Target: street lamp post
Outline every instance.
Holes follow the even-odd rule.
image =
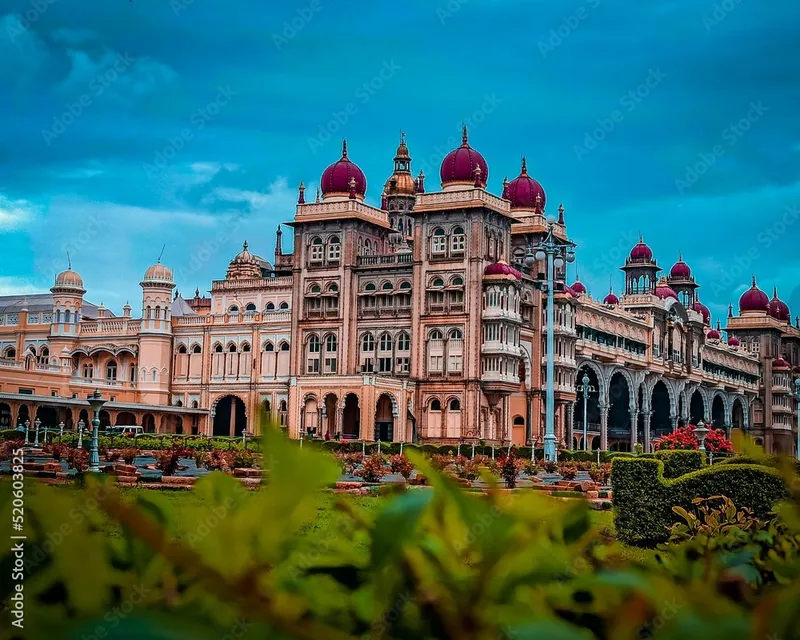
[[[40,446],[39,443],[39,431],[41,424],[41,420],[37,417],[34,422],[35,430],[35,436],[34,447],[37,448]]]
[[[704,422],[700,420],[694,431],[695,436],[698,438],[699,446],[699,450],[704,452],[706,451],[704,443],[706,436],[709,432],[709,429],[706,427]]]
[[[93,412],[92,427],[92,432],[90,448],[88,473],[100,473],[99,462],[99,450],[98,446],[100,422],[99,413],[106,401],[97,389],[90,397],[89,395],[88,401]]]
[[[590,380],[587,372],[584,373],[581,380],[583,385],[578,385],[576,389],[582,392],[583,396],[583,450],[588,451],[587,441],[588,425],[588,415],[587,411],[588,399],[588,393],[594,392],[595,390],[593,386],[589,384]]]
[[[77,447],[78,449],[82,449],[83,445],[83,434],[85,427],[85,423],[83,420],[79,420],[78,425],[78,429],[79,437]]]
[[[547,322],[546,371],[546,414],[544,444],[544,460],[556,460],[555,411],[554,366],[554,295],[555,269],[563,266],[565,261],[570,262],[574,261],[574,243],[556,238],[554,234],[555,218],[547,218],[547,235],[536,247],[529,247],[526,257],[525,262],[528,267],[533,267],[536,261],[546,260]]]
[[[794,382],[795,384],[796,397],[798,402],[797,407],[797,459],[800,460],[800,377],[797,377]]]
[[[59,428],[59,437],[60,439],[63,438],[63,433],[65,425],[63,421],[61,421],[58,426]]]
[[[29,438],[30,422],[29,420],[26,420],[24,424],[25,428],[25,438],[24,445],[27,446],[30,444]]]

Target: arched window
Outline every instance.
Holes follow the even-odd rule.
[[[308,345],[308,353],[320,353],[320,341],[319,336],[313,335],[309,338]]]
[[[382,286],[382,290],[389,291],[391,291],[393,288],[391,282],[385,282]]]
[[[242,346],[242,347],[241,351],[246,353],[249,352],[250,352],[250,347],[249,343],[244,343]]]
[[[341,247],[340,240],[338,236],[333,236],[329,239],[328,250],[328,261],[333,262],[338,262],[340,259],[341,251]]]
[[[273,311],[275,310],[275,306],[274,303],[270,302],[266,304],[266,311]]]
[[[312,285],[310,289],[310,293],[314,294],[318,294],[321,293],[321,287],[318,285]]]
[[[187,347],[184,345],[180,345],[178,349],[178,353],[181,354],[186,354],[187,352]]]
[[[7,347],[4,353],[3,357],[7,359],[15,359],[16,355],[16,350],[12,347]]]
[[[438,228],[433,232],[432,249],[432,253],[439,255],[445,254],[447,249],[447,240],[446,235],[444,229]]]
[[[93,378],[93,364],[90,362],[84,362],[82,369],[83,378],[89,379]]]
[[[398,336],[397,341],[397,347],[398,351],[410,351],[410,338],[409,334],[405,332],[401,332]]]
[[[289,348],[289,343],[285,342],[282,342],[280,346],[280,351],[289,351],[290,347]]]
[[[326,349],[324,364],[324,372],[327,374],[335,374],[337,371],[337,363],[338,361],[336,356],[337,344],[337,337],[333,334],[329,334],[325,340],[325,351]]]
[[[191,408],[199,408],[199,404],[197,400],[193,400],[191,403]]]
[[[230,315],[237,315],[239,312],[239,307],[236,305],[232,305],[229,309],[228,311]]]
[[[221,353],[223,352],[223,348],[222,345],[218,344],[216,344],[214,348],[214,352],[217,353]]]
[[[307,373],[311,374],[320,372],[320,357],[321,345],[319,337],[316,335],[311,335],[308,342]]]
[[[335,283],[328,286],[328,291],[334,293],[338,293],[339,289],[337,283],[336,285]]]
[[[199,344],[195,344],[192,348],[192,353],[197,354],[201,353],[201,348]]]
[[[380,338],[380,349],[383,351],[391,351],[393,346],[393,341],[392,336],[388,333],[383,333]]]
[[[288,310],[289,308],[289,307],[288,303],[284,301],[280,303],[279,308],[281,310]]]
[[[323,243],[321,238],[316,237],[311,240],[311,244],[310,259],[311,263],[322,263],[324,256],[324,248]]]
[[[236,353],[237,351],[237,346],[233,343],[232,343],[228,345],[228,352],[232,353]]]
[[[325,347],[326,352],[331,353],[337,351],[337,337],[333,334],[329,334],[326,339]]]
[[[452,279],[452,285],[455,286],[463,286],[463,280],[464,279],[459,276],[457,276]]]
[[[367,283],[365,287],[365,291],[375,291],[376,289],[376,287],[374,283]]]
[[[452,411],[460,411],[460,401],[456,398],[454,398],[450,400],[449,406],[449,410]]]
[[[274,346],[271,342],[267,342],[264,349],[267,352],[273,352],[274,350]]]
[[[250,312],[254,312],[258,309],[254,303],[248,303],[245,308],[245,311]]]
[[[441,331],[437,330],[433,330],[430,334],[430,339],[433,340],[439,340],[443,338]]]
[[[441,278],[437,278],[432,282],[432,286],[437,288],[444,287],[444,283],[442,279]]]
[[[399,287],[402,291],[403,290],[411,289],[411,283],[407,281],[403,281],[405,282],[401,282]]]
[[[433,399],[430,404],[430,410],[433,411],[441,411],[441,404],[440,400],[436,399]]]
[[[362,351],[366,352],[370,352],[374,351],[375,347],[375,342],[373,334],[369,333],[365,333],[362,338]]]
[[[463,228],[459,226],[453,230],[451,238],[451,252],[454,254],[463,254],[465,250],[466,236]]]
[[[454,329],[450,332],[449,337],[452,339],[462,339],[463,337],[462,331],[458,329]]]
[[[117,365],[116,361],[112,359],[107,362],[106,367],[106,380],[117,380]]]

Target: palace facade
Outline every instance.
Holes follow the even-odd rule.
[[[542,442],[544,423],[546,265],[533,257],[535,247],[550,231],[557,242],[568,242],[564,208],[548,218],[545,191],[522,164],[520,174],[495,195],[486,190],[490,171],[482,155],[470,146],[465,128],[461,145],[445,157],[440,170],[441,189],[428,193],[424,174],[412,175],[410,153],[403,136],[378,208],[365,203],[367,179],[343,146],[341,158],[324,170],[316,196],[310,200],[300,184],[290,253],[285,253],[279,226],[273,263],[251,252],[247,242],[229,264],[225,278],[212,282],[209,296],[180,297],[170,269],[158,262],[143,274],[140,318],[134,318],[127,303],[120,318],[84,299],[84,280],[71,268],[57,275],[50,294],[0,297],[0,424],[7,427],[38,418],[46,425],[73,428],[81,420],[89,422],[87,396],[98,388],[109,400],[101,414],[102,424],[142,425],[147,431],[231,435],[258,431],[263,411],[297,438],[302,431],[342,438],[446,442],[483,440],[499,443]],[[556,434],[563,446],[584,447],[590,448],[629,450],[639,442],[648,451],[655,440],[681,424],[703,420],[723,429],[747,429],[771,451],[794,452],[793,377],[800,375],[800,330],[776,294],[771,301],[755,284],[740,298],[740,315],[727,317],[726,340],[697,295],[698,284],[682,258],[663,276],[650,248],[640,239],[624,263],[625,291],[595,300],[580,281],[566,285],[564,264],[555,268],[554,314]],[[582,384],[588,378],[585,421]]]

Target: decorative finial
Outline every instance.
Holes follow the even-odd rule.
[[[161,252],[159,255],[157,262],[157,264],[160,264],[165,249],[165,245],[163,245],[162,248]]]
[[[356,197],[356,183],[355,178],[351,176],[350,180],[348,184],[349,188],[349,198],[351,199],[355,199]]]
[[[198,298],[199,298],[199,288],[196,288],[195,293],[195,297]]]
[[[778,299],[777,292],[777,288],[778,287],[774,286],[773,291],[773,299]]]
[[[502,198],[505,199],[509,199],[508,186],[509,184],[507,176],[505,176],[503,181],[503,185]]]
[[[679,262],[683,262],[682,255],[683,254],[679,251],[678,263]]]
[[[480,166],[476,166],[474,170],[475,177],[474,186],[476,187],[480,187],[482,186],[481,177],[481,170]]]
[[[405,145],[405,140],[406,136],[405,132],[401,130],[401,142],[400,140],[401,145]]]
[[[643,236],[641,232],[639,232],[639,243],[643,243]]]
[[[733,306],[734,305],[730,304],[728,306],[728,316],[729,318],[733,317]]]
[[[384,189],[382,193],[381,200],[381,210],[387,210],[388,208],[387,197],[385,189]]]
[[[305,204],[304,194],[305,190],[305,186],[302,180],[299,186],[299,191],[298,204]]]
[[[417,193],[425,193],[424,186],[424,177],[425,179],[424,173],[421,169],[420,171],[417,180]]]
[[[558,224],[563,225],[564,225],[564,211],[563,203],[560,203],[558,209],[559,216],[558,219]]]
[[[248,247],[248,244],[246,240],[243,243],[243,250],[246,251],[247,251]]]
[[[537,193],[535,201],[536,205],[536,211],[540,213],[542,213],[542,201],[541,194]]]
[[[67,252],[68,266],[68,270],[72,270],[71,265],[71,260],[68,250]]]
[[[317,186],[316,191],[315,202],[318,203],[320,202],[320,188],[318,187]]]
[[[752,288],[757,288],[756,279],[755,275],[752,275]]]
[[[717,319],[717,330],[718,332],[721,331],[721,323],[719,319]]]
[[[525,156],[522,156],[521,173],[523,175],[527,175],[527,171],[526,158]]]
[[[462,124],[462,146],[466,147],[467,145],[468,147],[468,139],[467,126],[466,124]]]
[[[342,144],[342,159],[346,159],[347,157],[347,144],[346,139],[343,139]]]

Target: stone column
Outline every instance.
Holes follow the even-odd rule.
[[[643,436],[644,440],[643,444],[644,452],[649,453],[651,449],[651,436],[650,429],[651,425],[652,411],[643,411],[643,422],[644,434]]]
[[[672,432],[675,432],[678,426],[678,416],[675,414],[671,414],[670,417]]]
[[[608,451],[608,417],[609,405],[600,405],[600,449],[604,451]]]
[[[566,405],[566,433],[567,449],[573,449],[574,427],[574,402],[571,402]]]
[[[631,438],[630,443],[631,452],[635,451],[635,446],[638,441],[638,419],[639,409],[631,409],[630,412],[631,434]]]

